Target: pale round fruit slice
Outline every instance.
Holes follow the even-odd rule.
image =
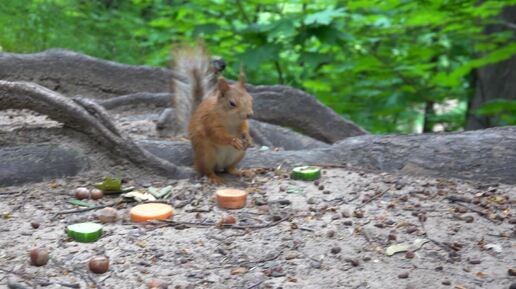
[[[67,226],[67,233],[70,237],[79,242],[88,243],[94,242],[98,240],[102,235],[103,230],[103,226],[99,224],[90,222],[80,223]]]
[[[219,207],[227,209],[239,209],[245,207],[246,204],[247,192],[242,190],[229,188],[227,189],[220,189],[216,191],[216,200]]]
[[[171,217],[173,213],[173,209],[170,205],[159,203],[146,203],[148,204],[143,204],[133,207],[130,211],[131,220],[134,222],[143,222],[151,220],[167,219]]]
[[[304,166],[300,167],[297,167],[292,170],[291,177],[292,179],[308,181],[313,181],[319,179],[321,176],[321,170],[319,167],[311,166]]]

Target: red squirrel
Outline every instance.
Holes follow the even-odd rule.
[[[245,76],[242,66],[238,82],[230,84],[221,76],[216,79],[217,67],[213,67],[209,56],[203,46],[198,46],[194,48],[181,48],[174,51],[174,71],[177,75],[173,78],[174,98],[173,104],[176,110],[176,120],[180,123],[188,123],[188,135],[192,145],[194,167],[200,173],[207,176],[211,184],[222,184],[225,180],[215,173],[224,171],[236,176],[248,175],[247,171],[241,171],[235,168],[244,157],[247,149],[253,142],[249,132],[248,119],[253,116],[253,98],[247,91],[245,87]]]

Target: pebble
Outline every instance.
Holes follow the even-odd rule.
[[[351,214],[350,210],[346,209],[343,209],[341,213],[342,217],[344,218],[348,218],[352,215]]]
[[[311,196],[308,200],[307,198],[307,204],[316,204],[316,199],[312,197]]]
[[[394,234],[389,234],[388,236],[388,240],[393,241],[397,239],[397,236]]]
[[[440,283],[443,285],[447,285],[447,286],[451,285],[451,282],[448,280],[444,280]]]
[[[353,215],[357,218],[363,218],[364,216],[364,212],[361,210],[355,210],[353,213]]]
[[[278,203],[279,204],[285,206],[287,206],[291,204],[291,201],[287,199],[281,199],[277,201]]]
[[[324,191],[324,185],[321,185],[317,188],[322,191],[323,189]]]
[[[312,260],[310,263],[310,266],[315,269],[320,269],[322,264],[320,263],[322,262]]]
[[[466,216],[462,219],[467,223],[472,223],[474,221],[474,217],[472,216]]]
[[[332,215],[331,219],[333,220],[337,220],[341,218],[341,216],[337,214],[333,214],[335,215]]]
[[[358,260],[354,259],[346,259],[346,261],[350,263],[353,267],[356,267],[360,265],[358,264],[360,264]]]
[[[405,255],[405,258],[409,259],[413,259],[415,257],[415,253],[412,251],[407,251]]]
[[[333,254],[337,254],[341,252],[341,248],[339,247],[334,247],[329,251]]]
[[[514,282],[510,285],[509,289],[516,289],[516,282]]]
[[[288,260],[296,259],[297,258],[299,254],[297,252],[293,251],[290,252],[289,252],[285,255],[285,259]]]
[[[379,228],[383,228],[386,226],[382,223],[377,223],[375,224],[374,225],[374,226]]]
[[[327,231],[326,235],[328,238],[332,238],[334,237],[336,232],[334,231],[336,230],[330,230],[328,231]]]
[[[392,220],[386,220],[385,223],[387,226],[391,226],[395,224],[396,222]]]
[[[516,276],[516,268],[512,268],[508,269],[508,275],[511,276]]]
[[[411,234],[417,231],[417,228],[415,227],[410,227],[406,229],[406,233]]]
[[[323,194],[331,194],[331,191],[327,190],[325,190],[324,189]]]
[[[342,224],[347,226],[351,226],[353,224],[352,221],[348,220],[346,222],[345,220]]]
[[[398,276],[398,278],[403,279],[407,279],[409,277],[409,273],[407,272],[402,272],[404,273],[400,273]]]
[[[481,263],[481,260],[477,259],[471,259],[468,261],[469,263],[470,264],[476,265]]]
[[[38,229],[40,226],[41,225],[37,222],[31,222],[31,227],[34,229]]]

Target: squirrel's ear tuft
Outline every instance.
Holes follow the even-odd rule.
[[[218,79],[217,86],[218,90],[220,91],[222,95],[227,92],[230,88],[228,84],[223,77],[221,77]]]
[[[240,66],[239,83],[242,88],[246,87],[245,86],[246,79],[243,65],[242,62]]]

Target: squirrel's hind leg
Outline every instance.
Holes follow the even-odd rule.
[[[250,170],[240,170],[236,168],[236,167],[241,160],[242,160],[245,155],[245,154],[243,151],[242,154],[231,164],[227,167],[227,172],[232,175],[234,176],[241,177],[250,177],[254,175],[254,173]]]
[[[216,163],[216,159],[214,150],[208,143],[202,142],[192,142],[192,147],[194,151],[194,165],[197,171],[198,171],[202,174],[207,176],[210,184],[220,184],[224,183],[224,179],[221,177],[215,174]]]

